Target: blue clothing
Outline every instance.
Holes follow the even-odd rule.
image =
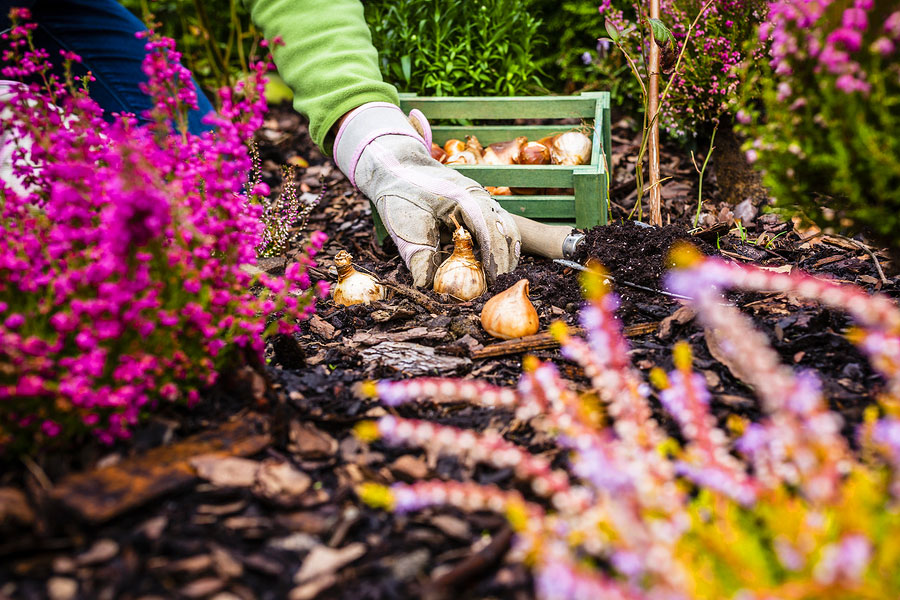
[[[24,6],[30,8],[33,21],[39,25],[34,32],[35,47],[47,49],[55,69],[62,75],[60,50],[73,52],[81,57],[83,63],[74,66],[76,75],[84,75],[89,70],[95,79],[89,86],[90,96],[102,107],[107,118],[112,119],[112,112],[133,112],[144,123],[142,113],[151,107],[151,99],[139,89],[139,84],[147,79],[140,67],[146,54],[144,47],[145,41],[134,36],[137,32],[147,30],[142,22],[115,0],[0,0],[0,31],[9,28],[9,11],[12,6]],[[213,128],[201,122],[203,116],[214,109],[194,80],[199,109],[189,112],[188,126],[191,133],[198,134]]]

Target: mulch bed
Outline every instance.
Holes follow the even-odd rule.
[[[524,566],[503,561],[510,534],[501,515],[434,509],[401,517],[362,505],[353,490],[360,482],[452,478],[512,487],[513,473],[355,439],[351,428],[361,420],[386,414],[384,407],[354,395],[354,384],[369,377],[409,377],[411,369],[381,343],[433,348],[435,352],[411,370],[437,365],[444,372],[513,386],[519,377],[522,352],[478,359],[479,351],[493,343],[477,320],[485,299],[460,304],[430,291],[410,292],[411,279],[392,248],[376,246],[368,203],[310,143],[302,120],[288,109],[276,109],[259,135],[264,180],[279,192],[281,164],[300,156],[311,165],[297,171],[301,192],[316,195],[327,185],[324,196],[284,256],[261,260],[263,270],[280,273],[315,229],[330,234],[315,277],[334,280],[333,254],[344,248],[353,254],[356,263],[392,285],[392,296],[371,306],[339,307],[326,300],[297,337],[271,339],[264,365],[248,365],[226,377],[195,410],[171,407],[151,417],[130,442],[110,449],[88,442],[76,452],[51,452],[28,461],[0,465],[0,598],[214,598],[218,600],[285,598],[532,598],[531,578]],[[639,140],[620,122],[615,128],[614,224],[589,231],[579,262],[595,257],[610,271],[623,302],[618,315],[629,330],[634,365],[645,373],[654,367],[671,368],[672,342],[687,339],[712,393],[714,414],[723,422],[731,414],[756,417],[759,408],[751,390],[711,354],[701,327],[678,314],[679,300],[659,293],[671,243],[687,238],[706,253],[774,268],[789,266],[899,297],[900,277],[881,279],[871,255],[852,241],[832,236],[805,240],[793,225],[768,214],[744,215],[744,233],[727,226],[733,211],[719,202],[713,174],[707,182],[703,233],[689,233],[697,198],[697,176],[684,151],[665,149],[663,196],[671,223],[661,228],[644,228],[625,220],[633,202],[633,160]],[[848,324],[846,316],[783,294],[733,294],[731,299],[766,332],[785,363],[819,372],[833,407],[842,413],[848,436],[882,381],[842,335]],[[494,294],[527,276],[543,328],[556,318],[575,325],[580,298],[578,271],[543,259],[524,257],[516,271],[498,278],[489,291]],[[532,442],[530,430],[508,412],[468,406],[424,404],[399,408],[397,414],[478,430],[494,429],[534,452],[555,458],[561,450]],[[583,373],[560,357],[557,349],[544,347],[532,353],[555,362],[578,387],[587,387]],[[194,469],[212,469],[199,478]]]

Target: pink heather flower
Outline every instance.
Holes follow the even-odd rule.
[[[311,234],[310,238],[310,242],[311,246],[319,250],[321,250],[328,238],[328,236],[325,232],[321,231],[316,231]]]
[[[6,318],[4,321],[4,326],[8,329],[17,329],[22,326],[25,322],[25,316],[19,313],[14,313]]]
[[[327,298],[330,292],[330,286],[329,282],[322,280],[316,281],[316,293],[318,297],[323,299]]]
[[[737,112],[735,117],[738,122],[742,124],[749,124],[752,120],[751,116],[748,112],[742,109]]]
[[[786,82],[780,82],[777,87],[777,101],[783,101],[791,96],[792,92],[790,85]]]
[[[745,154],[746,159],[750,164],[755,163],[758,159],[758,152],[753,149],[748,149]]]
[[[842,26],[862,32],[868,27],[868,21],[866,11],[860,8],[847,8],[842,15]]]
[[[267,184],[263,182],[259,182],[253,189],[251,193],[255,195],[267,197],[271,192],[270,188]]]
[[[894,41],[900,40],[900,10],[890,14],[884,24],[884,30]]]
[[[862,44],[862,33],[858,30],[842,27],[833,31],[827,36],[826,41],[830,44],[836,45],[839,44],[850,52],[855,52],[859,50]]]
[[[870,47],[872,52],[880,54],[882,56],[887,56],[894,52],[895,46],[893,42],[886,37],[882,36],[875,40]]]
[[[867,11],[874,9],[874,0],[855,0],[854,5],[856,8],[861,9]]]
[[[49,420],[45,420],[41,425],[41,429],[44,434],[52,438],[57,436],[63,430],[56,422]]]
[[[858,91],[867,94],[870,90],[870,86],[868,83],[849,74],[839,76],[835,83],[835,87],[839,90],[845,93],[853,93]]]

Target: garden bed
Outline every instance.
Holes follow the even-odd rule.
[[[309,144],[302,121],[289,110],[274,110],[260,135],[264,180],[276,185],[280,165],[296,155],[311,163],[299,173],[302,192],[317,193],[327,184],[323,198],[285,255],[261,261],[261,268],[276,274],[304,246],[311,231],[322,230],[330,235],[315,276],[334,281],[331,259],[341,248],[394,288],[389,298],[372,306],[338,307],[326,300],[296,339],[273,340],[267,351],[268,365],[251,365],[227,376],[194,410],[171,408],[155,414],[130,443],[109,449],[88,441],[78,453],[48,453],[26,463],[5,464],[0,472],[0,598],[315,598],[532,598],[532,582],[525,567],[503,560],[510,536],[504,517],[489,513],[464,514],[452,509],[434,509],[399,517],[370,508],[356,499],[355,486],[370,479],[385,483],[435,477],[513,486],[512,472],[357,440],[351,430],[360,420],[386,414],[383,407],[354,393],[354,383],[369,378],[413,375],[392,347],[429,348],[429,359],[450,372],[513,386],[521,372],[522,352],[479,358],[494,343],[477,323],[483,299],[459,305],[430,291],[411,292],[411,278],[394,251],[376,246],[368,202]],[[579,262],[596,257],[610,270],[623,301],[618,314],[629,333],[633,363],[645,374],[656,366],[670,369],[672,342],[687,339],[712,394],[713,412],[723,426],[730,414],[756,416],[759,405],[734,366],[718,361],[703,332],[676,299],[657,292],[671,242],[689,237],[705,252],[774,269],[797,268],[900,298],[900,277],[881,278],[871,254],[843,238],[805,238],[793,225],[743,207],[744,234],[709,228],[734,216],[734,207],[721,206],[713,184],[701,236],[690,236],[687,225],[695,212],[697,176],[681,150],[665,151],[663,198],[672,223],[656,230],[621,222],[633,201],[632,161],[639,141],[622,123],[613,125],[612,225],[591,230]],[[786,364],[818,371],[831,405],[843,415],[848,436],[881,380],[842,334],[849,322],[846,316],[788,294],[733,294],[730,299],[763,328]],[[543,330],[554,318],[574,325],[580,294],[577,272],[547,260],[524,257],[515,273],[498,278],[493,293],[527,276]],[[426,403],[398,408],[398,414],[483,431],[490,428],[552,461],[564,453],[503,410]],[[560,365],[568,377],[586,388],[585,376],[550,346],[533,353]],[[294,467],[290,472],[273,471],[266,486],[248,475],[283,460]],[[214,470],[222,456],[239,457],[229,469]],[[677,428],[660,410],[657,415],[671,433]],[[203,464],[209,469],[206,480],[192,473]]]

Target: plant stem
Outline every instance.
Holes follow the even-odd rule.
[[[699,181],[698,200],[698,205],[693,224],[693,227],[697,228],[702,205],[702,188],[705,171],[709,160],[716,146],[713,145],[718,126],[717,122],[713,130],[708,151],[705,157],[702,167],[699,172],[700,177]]]
[[[649,170],[650,192],[649,204],[650,208],[650,224],[662,226],[661,207],[661,192],[659,184],[660,175],[659,166],[659,128],[657,118],[650,123],[649,140]],[[648,110],[651,115],[657,115],[659,111],[659,47],[651,28],[648,65],[649,77],[648,102]],[[659,0],[650,0],[650,19],[659,19]]]

